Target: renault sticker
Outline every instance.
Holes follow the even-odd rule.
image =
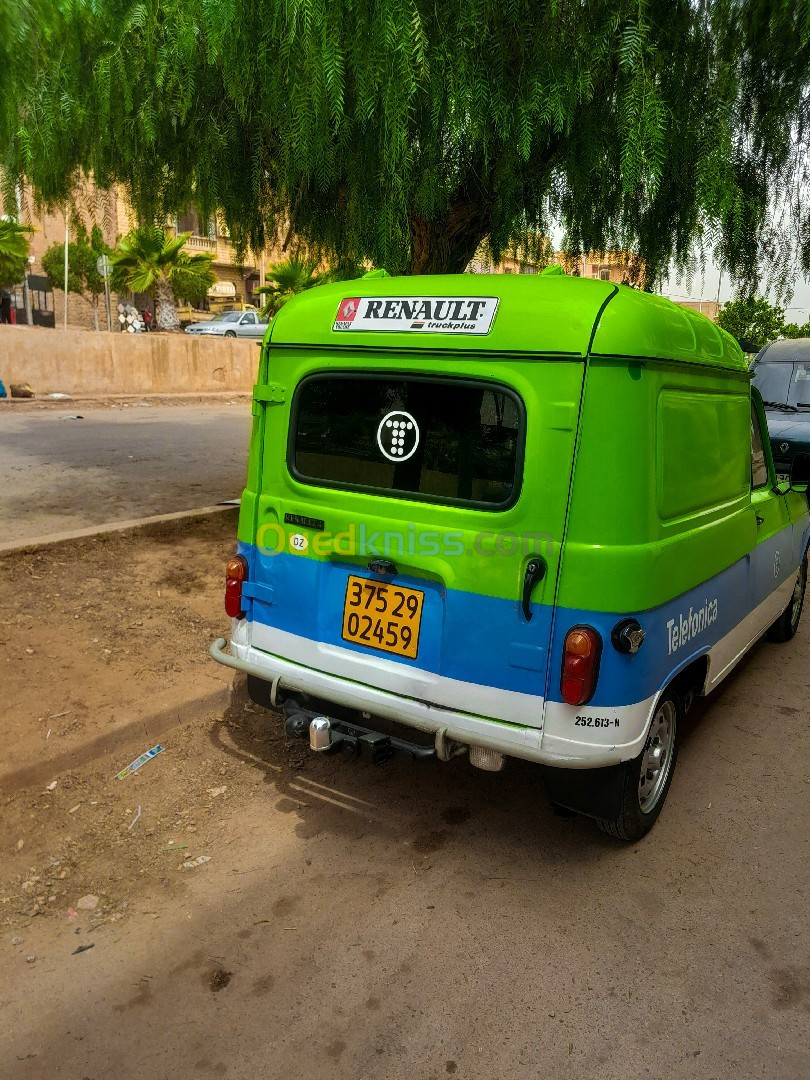
[[[385,331],[447,333],[478,335],[488,335],[498,307],[498,298],[492,297],[356,297],[344,298],[340,303],[333,326],[334,331]]]

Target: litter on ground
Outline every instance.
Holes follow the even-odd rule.
[[[145,764],[164,750],[161,744],[157,744],[141,755],[116,775],[116,779],[122,780],[139,769]]]

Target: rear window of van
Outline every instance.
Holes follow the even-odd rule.
[[[525,423],[523,404],[515,392],[505,386],[475,381],[417,376],[331,373],[307,377],[299,386],[293,404],[288,465],[293,476],[306,483],[378,493],[397,497],[497,509],[511,505],[517,499]]]

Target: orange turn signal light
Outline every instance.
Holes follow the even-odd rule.
[[[577,626],[569,630],[565,639],[561,677],[561,691],[563,699],[567,704],[576,706],[585,704],[593,697],[598,679],[602,642],[601,636],[593,627]]]
[[[241,556],[236,556],[229,560],[226,566],[225,609],[227,616],[234,618],[241,618],[244,614],[242,599],[242,586],[248,575],[248,568],[246,560]]]

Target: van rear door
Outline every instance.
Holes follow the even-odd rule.
[[[411,698],[489,718],[541,727],[551,620],[566,512],[585,362],[572,358],[495,361],[474,356],[419,357],[418,373],[383,353],[373,357],[294,352],[281,345],[272,349],[273,366],[294,390],[267,410],[255,513],[256,548],[250,554],[252,646],[305,666]]]

